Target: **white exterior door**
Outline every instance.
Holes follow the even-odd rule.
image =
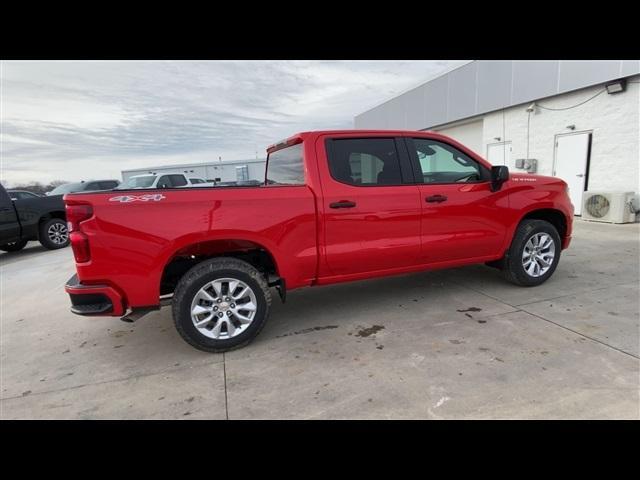
[[[589,153],[590,132],[563,135],[556,136],[556,151],[553,175],[562,179],[568,184],[571,200],[574,206],[576,215],[581,215],[583,193],[585,189],[588,157]]]
[[[503,165],[508,166],[511,172],[516,172],[515,165],[511,159],[512,146],[510,142],[503,142],[501,143],[496,143],[487,145],[487,160],[493,165],[498,166]]]

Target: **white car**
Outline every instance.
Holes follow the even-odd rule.
[[[192,187],[203,187],[214,186],[214,183],[205,180],[197,177],[191,178],[179,173],[172,173],[170,174],[148,174],[136,175],[129,178],[126,183],[122,184],[118,189],[144,189],[167,188]]]

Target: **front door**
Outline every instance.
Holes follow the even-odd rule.
[[[10,197],[4,189],[5,188],[0,187],[0,238],[3,243],[10,243],[19,240],[20,236],[20,227],[12,201]]]
[[[583,191],[585,191],[588,159],[591,140],[591,133],[586,132],[571,134],[556,136],[556,151],[553,175],[562,179],[568,184],[570,198],[575,210],[575,215],[581,215]]]
[[[345,136],[343,137],[321,138],[317,146],[319,169],[322,177],[324,233],[324,256],[328,271],[324,272],[321,265],[321,276],[342,275],[356,275],[368,272],[399,269],[417,264],[420,256],[420,220],[421,206],[418,186],[414,184],[408,157],[402,139],[383,137],[364,138]]]
[[[414,138],[407,141],[409,152],[412,157],[418,176],[422,183],[419,187],[422,206],[421,232],[422,240],[422,263],[437,263],[500,256],[507,228],[501,211],[508,207],[507,198],[499,192],[492,192],[490,188],[490,173],[488,169],[462,151],[444,142],[427,138]]]

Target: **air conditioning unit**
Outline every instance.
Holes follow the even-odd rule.
[[[634,192],[613,192],[589,191],[584,193],[583,197],[582,220],[602,222],[621,224],[619,223],[630,223],[635,221],[635,217],[636,211],[633,204]]]

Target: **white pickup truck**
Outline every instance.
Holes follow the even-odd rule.
[[[192,177],[188,177],[181,173],[171,173],[162,175],[154,174],[143,174],[130,177],[127,181],[120,185],[118,189],[144,189],[165,188],[188,187],[197,187],[214,186],[214,182],[208,182],[202,178]]]

